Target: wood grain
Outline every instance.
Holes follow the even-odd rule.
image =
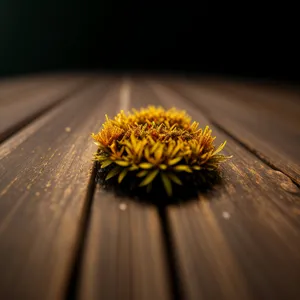
[[[168,276],[162,232],[157,210],[154,206],[140,203],[128,198],[120,198],[98,187],[95,193],[91,209],[90,221],[87,234],[85,251],[82,262],[79,295],[79,299],[110,299],[135,300],[170,299],[170,284],[168,280]],[[141,107],[151,103],[140,84],[127,81],[130,102],[123,101],[124,85],[110,100],[119,103],[116,111],[122,109],[127,111],[132,107]],[[125,102],[127,106],[123,107]]]
[[[86,251],[84,257],[82,271],[82,275],[79,299],[119,299],[130,300],[139,299],[143,300],[152,299],[170,299],[169,291],[169,283],[167,279],[167,270],[163,247],[164,243],[162,239],[161,229],[156,208],[138,203],[136,203],[131,199],[120,199],[108,193],[103,191],[98,187],[94,199],[91,212],[89,229],[87,236]]]
[[[299,119],[300,105],[300,93],[282,90],[276,94],[269,89],[257,88],[250,89],[239,85],[209,82],[205,82],[196,84],[182,83],[170,84],[169,86],[173,88],[188,100],[192,101],[200,109],[206,112],[212,122],[229,133],[252,151],[271,165],[287,175],[296,183],[300,185],[300,137],[299,133],[300,123]]]
[[[39,82],[31,85],[29,83],[26,85],[27,89],[23,91],[16,87],[13,95],[0,96],[0,142],[1,142],[18,130],[25,126],[44,112],[63,100],[69,95],[79,89],[90,80],[90,76],[72,76],[66,77],[59,76],[55,77],[53,76],[43,80],[39,80]]]
[[[99,80],[72,97],[37,120],[1,145],[0,150],[1,155],[0,166],[0,237],[1,241],[0,254],[0,269],[5,271],[0,273],[0,299],[64,299],[65,292],[74,258],[74,253],[78,238],[78,234],[86,203],[87,188],[90,176],[90,169],[92,165],[92,155],[97,147],[91,142],[90,133],[98,129],[103,121],[104,113],[115,109],[115,104],[110,102],[106,96],[109,80]]]
[[[124,300],[181,299],[193,300],[210,299],[276,299],[299,299],[300,291],[300,190],[291,180],[298,181],[298,109],[297,90],[287,93],[270,88],[260,89],[225,83],[207,82],[203,85],[165,78],[154,81],[136,77],[123,80],[85,75],[74,76],[69,74],[41,79],[17,80],[12,84],[8,81],[0,83],[0,120],[5,120],[3,128],[13,128],[14,135],[5,140],[0,147],[0,299],[90,299],[120,299]],[[234,155],[222,168],[222,182],[210,192],[188,202],[167,206],[164,219],[156,207],[125,197],[121,198],[97,186],[94,195],[91,186],[92,153],[97,150],[89,135],[99,129],[106,113],[111,117],[121,109],[127,111],[132,107],[144,107],[150,104],[184,109],[203,126],[209,123],[217,137],[216,144],[228,140],[224,153]],[[284,141],[281,149],[275,146],[281,137]],[[275,127],[278,136],[267,137]],[[282,103],[283,97],[288,97],[287,106]],[[183,292],[176,295],[175,289]],[[14,115],[10,112],[20,110]]]
[[[15,77],[1,78],[0,81],[0,102],[4,101],[5,99],[25,92],[29,90],[34,89],[46,83],[50,82],[53,78],[57,78],[59,76],[49,76],[40,74],[39,76],[36,75]]]
[[[14,99],[20,99],[29,93],[33,94],[36,90],[41,88],[44,86],[48,86],[52,83],[66,82],[72,80],[87,78],[92,78],[94,75],[90,73],[64,73],[58,74],[47,74],[29,75],[17,77],[12,77],[4,78],[0,79],[0,105],[11,102]]]
[[[174,250],[176,254],[185,296],[187,300],[214,299],[299,299],[300,291],[299,281],[300,275],[300,193],[298,187],[284,174],[269,167],[211,124],[214,133],[217,137],[217,143],[225,140],[229,141],[223,153],[234,155],[232,159],[225,164],[222,169],[223,182],[207,194],[200,194],[198,199],[179,205],[173,205],[168,208],[168,214],[174,240]],[[184,102],[183,97],[159,84],[151,84],[152,88],[166,107],[174,106],[185,109],[196,120],[203,124],[210,124],[209,120],[191,103]]]

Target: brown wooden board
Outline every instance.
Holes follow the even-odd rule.
[[[9,77],[0,79],[0,104],[10,102],[14,99],[20,99],[29,93],[33,94],[36,90],[48,85],[52,83],[56,83],[64,81],[65,82],[82,78],[86,78],[94,76],[93,74],[85,73],[69,73],[71,74],[65,73],[60,74],[41,74],[29,75],[18,77]]]
[[[66,77],[58,76],[54,77],[45,78],[38,83],[35,82],[36,86],[28,87],[30,82],[27,82],[26,89],[25,91],[20,90],[16,87],[13,95],[0,95],[0,143],[12,134],[33,120],[41,114],[58,103],[77,90],[80,89],[91,80],[90,76],[64,76]]]
[[[30,75],[32,76],[11,77],[3,78],[0,79],[0,102],[2,102],[5,98],[9,97],[25,92],[29,90],[34,89],[44,84],[53,80],[53,78],[57,78],[57,76],[52,76],[38,75],[40,76],[34,75],[36,76]]]
[[[90,133],[98,129],[103,119],[103,113],[115,109],[115,104],[110,102],[105,95],[108,89],[113,87],[108,80],[99,79],[44,115],[43,115],[0,146],[0,238],[1,242],[0,253],[0,299],[64,299],[74,260],[77,247],[79,233],[86,213],[86,207],[88,200],[88,188],[92,163],[92,155],[96,148],[91,140]]]
[[[84,253],[80,271],[79,299],[110,299],[135,300],[170,299],[170,287],[166,262],[164,244],[160,222],[157,210],[154,206],[143,204],[125,197],[120,198],[98,186],[95,193],[93,200]],[[110,97],[110,101],[116,104],[114,108],[116,113],[121,109],[128,112],[132,107],[137,108],[151,104],[150,99],[141,86],[129,80],[125,80],[119,89]]]
[[[130,300],[139,299],[143,300],[152,299],[170,299],[169,291],[169,283],[167,279],[167,270],[163,247],[164,243],[161,232],[161,229],[156,208],[145,204],[135,203],[132,199],[124,198],[120,199],[111,194],[105,192],[98,187],[94,196],[93,203],[91,210],[91,218],[87,235],[86,248],[83,261],[81,284],[79,293],[80,295],[79,299],[119,299]]]
[[[261,109],[267,114],[272,114],[283,119],[283,121],[289,124],[299,125],[300,103],[300,90],[295,87],[275,85],[271,86],[264,84],[257,84],[224,80],[220,80],[210,81],[204,80],[198,83],[198,84],[202,86],[204,85],[209,88],[217,91],[223,93],[233,96],[233,101],[238,101],[243,103],[244,105]]]
[[[151,86],[166,107],[176,106],[185,110],[196,120],[205,125],[210,124],[213,130],[213,134],[217,136],[217,144],[227,139],[228,143],[223,153],[233,155],[232,159],[224,164],[222,168],[222,182],[207,194],[199,194],[198,199],[168,207],[167,212],[174,241],[174,249],[177,259],[177,263],[185,299],[190,300],[213,299],[263,299],[299,299],[300,295],[300,197],[299,188],[284,174],[271,168],[232,139],[210,123],[208,119],[192,103],[188,103],[178,94],[158,84],[151,83]]]
[[[222,167],[223,182],[210,193],[192,201],[167,207],[167,218],[171,232],[171,238],[166,236],[163,223],[155,207],[126,198],[120,198],[97,187],[93,198],[92,154],[96,149],[88,134],[99,129],[106,113],[111,117],[120,109],[162,104],[167,107],[175,106],[184,109],[202,124],[210,123],[193,101],[187,101],[177,93],[158,84],[145,84],[140,80],[126,80],[121,83],[100,79],[88,87],[84,87],[44,114],[40,113],[35,120],[0,146],[0,267],[2,271],[0,275],[0,299],[73,299],[76,295],[81,299],[209,299],[299,299],[300,260],[299,256],[300,197],[299,190],[286,175],[271,168],[229,136],[226,130],[215,127],[214,117],[210,116],[213,121],[212,128],[217,137],[217,143],[227,139],[228,143],[224,152],[235,156]],[[170,249],[166,245],[166,238],[171,239],[180,281],[174,282],[170,266]],[[183,294],[171,295],[175,284],[181,284],[176,290],[183,290]],[[235,120],[236,127],[242,122]]]
[[[284,94],[282,90],[276,96],[275,92],[271,93],[270,89],[248,89],[237,86],[213,83],[204,81],[202,84],[177,83],[168,85],[182,95],[186,101],[191,100],[200,109],[206,112],[210,119],[214,124],[227,132],[245,146],[273,166],[290,177],[295,183],[300,184],[300,121],[299,117],[300,107],[300,102],[296,100],[298,96],[300,100],[300,94],[288,91]]]

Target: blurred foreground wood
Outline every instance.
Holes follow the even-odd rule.
[[[128,299],[145,300],[185,299],[189,300],[212,299],[300,299],[300,122],[300,92],[296,89],[229,81],[201,79],[192,81],[173,79],[101,76],[96,74],[62,74],[0,81],[0,299],[88,299]],[[217,138],[216,143],[228,140],[224,152],[234,157],[222,167],[222,182],[209,193],[182,203],[161,207],[118,196],[105,191],[95,183],[92,158],[96,148],[89,134],[99,130],[106,114],[112,116],[122,109],[139,108],[150,104],[185,109],[201,126],[210,125]]]

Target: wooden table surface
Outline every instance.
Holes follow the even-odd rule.
[[[194,79],[136,76],[130,77],[67,73],[22,77],[0,81],[0,299],[41,300],[77,299],[84,300],[165,300],[178,299],[279,300],[300,299],[300,88],[272,84],[218,79]],[[185,109],[201,126],[210,125],[217,138],[216,143],[227,140],[223,154],[233,155],[232,159],[222,166],[222,180],[212,191],[185,202],[158,207],[150,203],[140,203],[133,198],[117,196],[96,184],[92,158],[96,148],[89,135],[99,130],[106,114],[112,117],[120,110],[143,107],[150,104]]]

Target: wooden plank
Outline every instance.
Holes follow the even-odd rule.
[[[153,90],[149,87],[145,81],[145,80],[137,78],[134,78],[133,81],[132,96],[131,100],[132,102],[131,107],[137,108],[146,107],[150,105],[154,106],[158,106],[162,105],[162,103]]]
[[[178,83],[168,85],[195,104],[199,108],[205,111],[213,123],[226,131],[274,167],[287,175],[296,183],[300,185],[300,151],[299,134],[300,122],[298,117],[300,110],[300,101],[296,101],[297,94],[300,100],[300,94],[290,92],[286,91],[286,96],[282,91],[280,96],[257,90],[250,91],[245,89],[241,89],[237,87],[226,88],[220,88],[220,84],[205,83],[199,84]]]
[[[61,73],[62,74],[57,73],[53,74],[46,74],[40,73],[42,74],[33,74],[24,76],[0,78],[0,104],[8,98],[8,101],[10,98],[22,93],[23,94],[40,87],[41,86],[53,82],[64,81],[77,78],[81,78],[91,76],[91,74]]]
[[[295,122],[299,127],[300,101],[300,91],[299,89],[287,86],[271,86],[264,84],[254,84],[250,82],[246,83],[245,82],[227,81],[218,80],[219,81],[204,81],[200,84],[225,94],[232,95],[233,101],[238,101],[243,103],[244,105],[254,107],[257,109],[263,109],[266,114],[273,114],[282,119],[288,124]]]
[[[87,76],[82,76],[66,77],[58,76],[49,78],[34,88],[32,87],[25,91],[12,95],[7,95],[0,98],[0,142],[1,142],[15,132],[58,103],[68,96],[69,94],[74,92],[79,89],[91,79]],[[17,92],[18,88],[14,91]]]
[[[249,111],[251,116],[254,115],[256,119],[261,119],[265,121],[264,126],[265,128],[269,117],[271,120],[272,124],[277,121],[276,125],[278,128],[282,128],[293,133],[295,132],[295,128],[300,128],[300,122],[299,118],[300,112],[300,92],[291,88],[280,88],[276,86],[272,88],[267,85],[260,85],[240,82],[240,83],[228,81],[204,81],[198,84],[201,88],[204,86],[210,90],[223,95],[223,98],[228,99],[234,104],[245,107]]]
[[[11,83],[8,88],[0,88],[0,106],[2,109],[8,107],[13,103],[16,106],[22,102],[23,102],[37,94],[42,94],[43,90],[46,91],[57,86],[61,82],[67,83],[69,79],[69,81],[75,79],[75,77],[71,78],[64,78],[62,81],[55,77],[46,77],[48,78],[41,77],[41,79],[36,78],[31,80],[27,79],[26,81],[26,85],[21,83],[15,84]]]
[[[79,299],[110,299],[135,300],[170,299],[170,284],[168,278],[168,271],[166,263],[163,237],[157,210],[154,206],[143,204],[125,197],[120,198],[103,190],[99,186],[96,191],[91,209],[91,214],[85,250],[82,261],[79,294]],[[120,102],[115,112],[120,109],[127,111],[132,107],[138,108],[149,104],[150,99],[144,96],[143,90],[137,83],[125,82],[110,101]]]
[[[49,82],[54,77],[52,76],[38,75],[32,76],[33,75],[29,76],[25,76],[14,78],[15,77],[1,78],[0,81],[0,102],[7,97],[10,97],[17,94],[25,92],[31,89],[34,89],[45,83]]]
[[[84,255],[79,299],[133,299],[170,299],[170,287],[167,278],[167,269],[163,246],[164,242],[162,237],[161,230],[156,208],[148,205],[135,202],[131,199],[125,198],[120,199],[103,191],[99,187],[95,194],[91,214],[91,219],[86,244],[86,250]]]
[[[299,279],[300,275],[300,195],[299,188],[284,174],[269,167],[221,131],[214,127],[200,111],[177,94],[157,84],[151,84],[152,87],[166,107],[173,106],[185,109],[192,117],[203,125],[210,124],[218,143],[225,140],[229,141],[223,153],[233,155],[233,159],[226,163],[222,169],[222,183],[206,194],[199,194],[199,198],[177,205],[173,205],[167,208],[168,216],[174,242],[174,250],[176,255],[184,292],[184,299],[190,300],[213,299],[279,299],[299,299],[300,295]]]
[[[90,133],[98,129],[102,122],[104,113],[114,111],[116,106],[105,95],[109,87],[109,80],[101,79],[84,89],[31,124],[1,145],[0,150],[0,233],[1,244],[0,251],[0,270],[6,270],[0,273],[0,299],[64,299],[77,247],[79,233],[82,229],[81,222],[85,218],[88,198],[88,186],[90,178],[90,169],[92,165],[92,155],[96,148],[90,137]]]

